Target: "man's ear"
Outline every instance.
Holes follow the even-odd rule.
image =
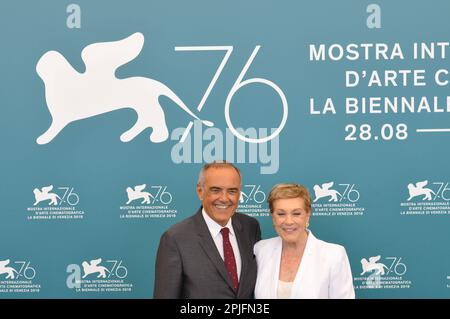
[[[203,200],[203,196],[204,194],[202,186],[199,184],[198,183],[196,188],[197,194],[201,202]]]

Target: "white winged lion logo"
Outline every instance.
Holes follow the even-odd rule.
[[[417,184],[411,184],[413,183],[408,184],[409,197],[407,200],[409,201],[415,197],[423,195],[424,197],[421,199],[431,201],[432,199],[432,194],[436,194],[429,188],[425,188],[425,187],[428,183],[427,179],[426,181],[422,181],[415,183]]]
[[[42,187],[41,191],[39,188],[35,188],[33,191],[35,198],[35,203],[32,205],[36,206],[39,203],[46,200],[50,200],[49,205],[57,205],[58,203],[58,199],[62,199],[55,193],[51,193],[49,192],[53,190],[53,185],[48,185],[50,186]]]
[[[324,198],[330,196],[329,203],[330,201],[337,202],[338,200],[338,195],[341,196],[341,194],[337,191],[331,188],[334,184],[334,182],[327,182],[329,183],[324,183],[320,186],[316,184],[313,188],[315,193],[315,197],[314,202],[315,202],[321,198]]]
[[[169,135],[165,119],[165,115],[158,100],[160,96],[165,96],[171,99],[183,110],[195,119],[200,120],[183,102],[173,91],[161,82],[145,77],[131,77],[120,79],[115,76],[116,69],[136,58],[141,51],[144,43],[144,37],[142,33],[137,32],[119,41],[96,43],[86,46],[81,55],[86,67],[84,74],[77,72],[65,58],[62,54],[56,51],[48,51],[39,60],[36,66],[36,71],[45,84],[45,94],[47,105],[52,117],[52,122],[47,131],[37,138],[37,144],[45,144],[51,142],[59,133],[62,129],[72,122],[123,108],[131,108],[135,110],[138,116],[136,123],[119,137],[123,143],[130,141],[147,128],[153,128],[149,139],[156,144],[165,141]],[[213,122],[201,121],[208,126],[213,126]]]
[[[381,256],[379,254],[378,256],[370,257],[368,262],[365,258],[361,259],[361,261],[363,272],[360,274],[363,275],[367,272],[369,272],[373,271],[373,274],[379,275],[378,274],[383,275],[386,273],[385,272],[384,268],[388,269],[388,267],[381,263],[376,263],[380,260]]]
[[[3,274],[7,274],[6,279],[13,279],[15,278],[15,274],[19,274],[18,273],[15,269],[11,267],[7,267],[7,266],[10,262],[10,260],[8,259],[6,260],[0,261],[0,275]]]
[[[106,273],[109,272],[107,268],[103,266],[99,265],[103,259],[100,258],[92,260],[89,263],[85,261],[82,263],[84,274],[82,278],[84,278],[87,276],[98,272],[100,274],[96,277],[99,278],[106,278]]]
[[[128,200],[126,204],[130,204],[133,201],[138,199],[142,199],[144,200],[140,203],[143,204],[150,204],[151,202],[150,198],[153,198],[152,194],[148,193],[150,192],[142,191],[146,188],[146,184],[141,184],[143,185],[136,185],[134,188],[128,187],[126,189]]]

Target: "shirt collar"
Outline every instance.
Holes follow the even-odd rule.
[[[223,227],[215,221],[208,215],[204,209],[203,207],[202,209],[202,215],[213,238],[215,238],[220,232]],[[232,222],[231,217],[228,222],[224,227],[227,227],[230,231],[231,236],[235,236],[233,227],[232,226]]]

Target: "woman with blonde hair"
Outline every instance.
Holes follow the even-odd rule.
[[[344,247],[336,244],[328,243],[316,238],[308,228],[311,214],[311,200],[308,190],[303,186],[296,184],[278,184],[273,187],[268,198],[269,206],[274,227],[279,236],[269,239],[259,241],[254,247],[254,252],[256,256],[258,270],[255,291],[255,298],[264,299],[271,299],[306,298],[310,299],[321,298],[330,298],[334,299],[347,298],[355,298],[352,275],[348,258]]]

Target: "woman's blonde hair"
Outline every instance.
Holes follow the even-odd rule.
[[[281,183],[275,185],[270,192],[268,198],[268,202],[271,214],[273,211],[273,205],[274,201],[280,199],[284,199],[299,198],[304,200],[305,207],[308,213],[312,212],[311,211],[311,200],[310,195],[308,189],[304,186],[298,184],[292,183]]]

